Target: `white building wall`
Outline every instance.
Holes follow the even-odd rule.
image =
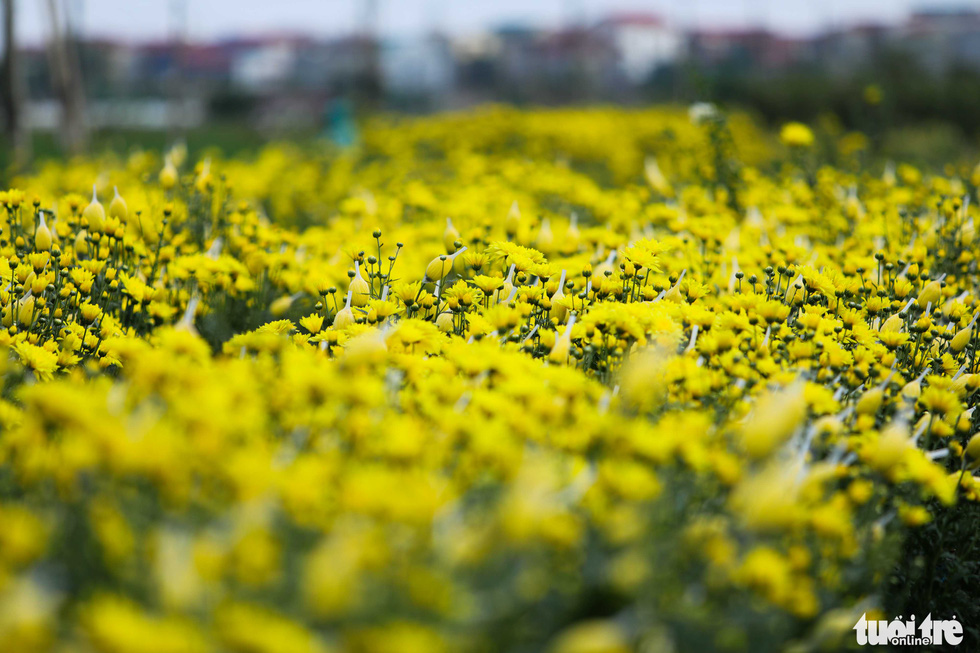
[[[675,31],[661,26],[635,25],[622,25],[614,28],[614,42],[618,52],[624,72],[631,82],[638,83],[648,78],[657,68],[674,62],[679,57],[682,45],[682,39]]]

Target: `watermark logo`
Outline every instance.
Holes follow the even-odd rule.
[[[954,617],[948,620],[934,620],[930,613],[921,623],[917,623],[914,614],[906,621],[901,616],[891,621],[881,620],[867,620],[865,613],[854,627],[858,645],[924,646],[959,645],[963,638],[962,624]]]

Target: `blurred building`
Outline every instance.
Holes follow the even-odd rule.
[[[646,82],[659,68],[674,64],[682,55],[684,48],[684,39],[683,34],[669,26],[664,19],[654,14],[632,13],[613,15],[599,23],[596,29],[598,34],[612,46],[616,56],[616,66],[630,83],[639,84]]]
[[[681,30],[653,13],[612,14],[595,23],[548,30],[517,24],[475,34],[452,36],[433,34],[379,41],[366,34],[330,39],[315,38],[304,34],[268,34],[203,43],[175,41],[142,43],[90,40],[77,45],[88,104],[89,123],[147,129],[189,128],[213,119],[243,121],[265,128],[319,127],[328,108],[337,100],[407,110],[430,110],[490,101],[544,103],[645,100],[657,84],[672,90],[683,86],[677,79],[695,69],[728,80],[733,72],[762,78],[802,66],[844,79],[888,52],[900,51],[927,70],[939,74],[959,65],[980,70],[980,12],[972,9],[932,9],[915,13],[901,25],[861,24],[834,29],[811,38],[791,38],[766,29],[712,30]],[[43,48],[25,48],[21,62],[31,109],[26,114],[37,129],[57,124],[57,108],[48,67],[49,55]]]
[[[598,100],[629,100],[660,69],[678,64],[684,49],[684,35],[655,14],[615,14],[593,25],[582,25],[547,31],[520,25],[503,26],[488,34],[481,34],[455,40],[453,50],[457,70],[458,94],[470,101],[493,99],[540,103]]]
[[[426,107],[443,105],[453,89],[456,75],[451,41],[442,35],[433,34],[415,38],[403,38],[382,43],[380,60],[381,78],[384,89],[392,97],[414,106]]]
[[[688,34],[688,60],[704,67],[729,66],[769,70],[783,68],[812,59],[814,50],[811,40],[789,38],[764,29],[746,29],[742,30],[714,30],[694,31]]]
[[[822,68],[836,76],[845,76],[854,70],[856,62],[867,62],[872,61],[890,47],[894,39],[894,30],[883,25],[871,24],[860,24],[837,30],[830,31],[815,38],[812,42],[812,61],[820,64]]]
[[[901,41],[907,51],[913,54],[925,68],[935,73],[943,72],[953,66],[960,65],[972,68],[980,68],[980,12],[974,9],[953,7],[945,9],[937,8],[916,11],[905,26],[895,34],[895,38]]]

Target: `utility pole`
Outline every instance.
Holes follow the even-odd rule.
[[[14,0],[3,0],[3,32],[4,52],[2,68],[0,72],[0,96],[5,117],[5,132],[11,143],[14,155],[13,162],[15,169],[21,169],[29,163],[31,156],[31,142],[30,133],[23,114],[24,91],[16,39],[16,12]]]

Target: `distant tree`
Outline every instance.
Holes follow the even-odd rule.
[[[61,121],[61,130],[62,144],[69,153],[76,154],[83,152],[87,147],[88,133],[84,112],[84,94],[77,46],[72,35],[70,24],[67,20],[62,24],[64,13],[61,0],[47,0],[50,24],[49,55],[54,86],[62,106]]]
[[[19,169],[28,164],[31,157],[31,141],[23,110],[24,92],[16,40],[16,16],[14,0],[3,0],[3,37],[4,49],[2,70],[0,70],[0,95],[5,121],[5,132],[12,146],[14,166]]]

